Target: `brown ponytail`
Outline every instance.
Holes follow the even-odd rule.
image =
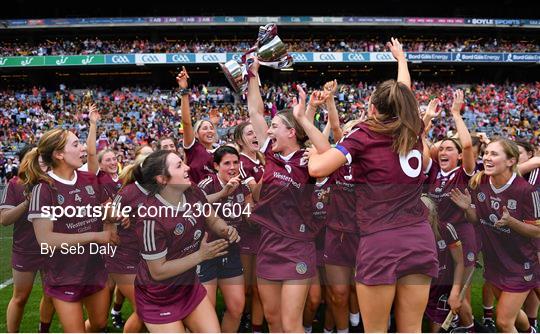
[[[53,183],[52,179],[40,168],[39,157],[40,155],[44,164],[46,164],[51,169],[56,166],[56,162],[53,157],[53,153],[56,151],[61,151],[66,147],[69,131],[58,127],[46,132],[42,137],[39,142],[36,150],[32,150],[27,156],[28,161],[22,169],[24,172],[20,173],[21,178],[27,189],[31,188],[42,180],[52,185]]]
[[[25,185],[26,191],[29,192],[36,183],[30,183],[29,179],[29,175],[33,175],[34,178],[39,177],[37,178],[47,180],[50,184],[52,180],[44,173],[43,173],[39,164],[39,156],[37,152],[37,148],[33,148],[30,152],[27,153],[21,163],[18,174],[21,184]],[[34,160],[37,163],[34,167]]]
[[[392,80],[387,80],[378,85],[371,98],[371,102],[378,111],[378,116],[369,118],[366,123],[372,131],[394,137],[392,148],[397,154],[406,155],[414,147],[423,128],[423,125],[418,112],[418,104],[412,91],[405,84]]]
[[[143,179],[142,171],[141,170],[141,166],[148,155],[143,155],[139,154],[133,163],[125,167],[120,174],[119,178],[122,182],[122,187],[123,187],[136,181],[142,185]]]

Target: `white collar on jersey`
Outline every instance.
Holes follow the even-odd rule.
[[[441,168],[440,172],[443,177],[446,177],[451,174],[455,171],[459,169],[460,167],[461,169],[461,166],[457,166],[457,167],[447,172],[444,172]]]
[[[59,182],[66,185],[75,185],[76,181],[77,183],[78,174],[76,170],[74,171],[75,175],[73,179],[72,180],[68,180],[64,179],[57,175],[51,170],[46,173],[50,176],[50,177],[58,182]]]
[[[118,182],[119,178],[119,174],[117,172],[116,177],[112,177],[113,176],[109,174],[111,176],[111,178],[114,182]],[[98,175],[101,170],[99,167],[96,173],[96,177]]]
[[[224,188],[227,183],[222,181],[218,174],[216,174],[216,178],[217,178],[222,188]]]
[[[286,156],[284,156],[280,154],[278,154],[280,158],[286,161],[289,161],[297,151],[293,151],[293,152]]]
[[[255,159],[255,160],[250,157],[244,153],[242,152],[239,153],[244,156],[254,163],[256,164],[260,164],[260,161],[257,159]]]
[[[329,179],[329,177],[325,177],[324,179],[319,182],[316,182],[316,186],[320,187],[324,186],[324,185]]]
[[[178,208],[178,211],[183,211],[185,206],[186,200],[185,194],[182,194],[182,199],[178,206],[176,206],[170,203],[166,200],[160,195],[159,194],[155,194],[155,196],[163,205],[174,208]]]
[[[145,188],[138,183],[138,181],[135,181],[135,184],[138,188],[144,195],[148,195],[149,193]]]
[[[512,177],[509,180],[505,185],[499,188],[496,188],[492,183],[490,177],[489,181],[491,188],[492,189],[494,193],[499,194],[503,192],[511,186],[517,175],[516,173],[513,173]]]

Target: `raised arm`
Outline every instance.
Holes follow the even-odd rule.
[[[315,126],[312,121],[311,122],[306,114],[306,94],[302,87],[298,85],[297,88],[299,95],[298,103],[293,108],[293,112],[294,116],[300,125],[302,126],[310,140],[317,150],[317,151],[321,153],[325,152],[331,148],[331,146],[326,137]],[[326,93],[319,91],[314,91],[311,96],[309,103],[314,110],[326,101]]]
[[[440,101],[438,98],[435,98],[430,101],[425,112],[423,117],[424,127],[424,133],[427,135],[432,125],[432,120],[440,114],[440,110],[438,110],[438,105]]]
[[[258,58],[254,57],[249,59],[253,60],[253,62],[249,68],[251,74],[248,79],[249,80],[248,84],[247,101],[248,109],[250,120],[260,145],[264,143],[268,137],[267,133],[268,127],[264,117],[264,104],[260,93],[259,82],[259,76],[258,72],[259,68],[259,63]]]
[[[439,104],[439,99],[435,98],[430,101],[428,105],[425,114],[423,115],[424,129],[421,137],[423,145],[423,161],[424,171],[426,174],[429,170],[428,167],[430,167],[430,163],[433,158],[431,152],[431,146],[429,140],[427,139],[427,135],[431,126],[432,119],[436,117],[441,111],[437,112],[438,102]]]
[[[535,169],[540,167],[540,157],[535,156],[530,159],[520,164],[518,164],[518,169],[521,175],[524,175],[529,173]]]
[[[462,147],[462,161],[463,167],[465,171],[468,175],[472,175],[476,168],[476,162],[474,156],[472,143],[472,139],[468,129],[463,120],[460,113],[464,101],[463,96],[463,91],[458,89],[454,93],[454,98],[453,103],[451,109],[452,116],[454,119],[456,125],[457,131]]]
[[[176,78],[178,84],[180,89],[181,101],[181,119],[183,130],[183,144],[184,148],[189,148],[193,143],[195,139],[191,116],[190,107],[190,99],[188,87],[188,82],[189,76],[184,66],[182,66],[182,70]]]
[[[324,85],[324,90],[326,94],[327,92],[327,97],[325,102],[328,110],[328,124],[329,124],[334,137],[334,140],[336,143],[340,141],[343,136],[343,132],[340,125],[339,117],[337,109],[335,103],[334,96],[337,90],[338,85],[336,80],[328,82]]]
[[[99,165],[97,155],[97,149],[96,145],[97,139],[97,123],[101,118],[101,117],[95,104],[91,104],[89,108],[89,118],[90,124],[89,131],[87,139],[87,156],[88,172],[95,174],[99,171]]]
[[[402,83],[406,85],[407,87],[411,88],[411,80],[410,75],[408,69],[407,60],[401,44],[397,39],[392,37],[390,42],[387,43],[387,46],[398,63],[398,72],[397,81]]]

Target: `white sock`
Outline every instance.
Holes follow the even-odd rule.
[[[312,326],[304,326],[304,332],[307,333],[312,333]]]
[[[350,313],[349,315],[349,319],[352,326],[354,327],[359,325],[360,319],[360,314],[358,313]]]
[[[330,330],[325,328],[324,329],[324,333],[333,333],[333,331],[331,328]]]
[[[349,333],[349,328],[344,328],[346,329],[337,329],[337,333]]]

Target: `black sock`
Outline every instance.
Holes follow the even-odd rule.
[[[48,333],[50,328],[51,323],[48,323],[40,322],[38,332],[41,333]]]
[[[483,307],[484,319],[493,319],[494,311],[494,310],[493,306],[492,306],[488,308],[484,306]]]
[[[535,327],[537,326],[537,318],[535,317],[528,317],[528,319],[530,326]]]
[[[122,304],[119,304],[115,303],[113,307],[113,310],[116,312],[120,312],[122,308]]]

